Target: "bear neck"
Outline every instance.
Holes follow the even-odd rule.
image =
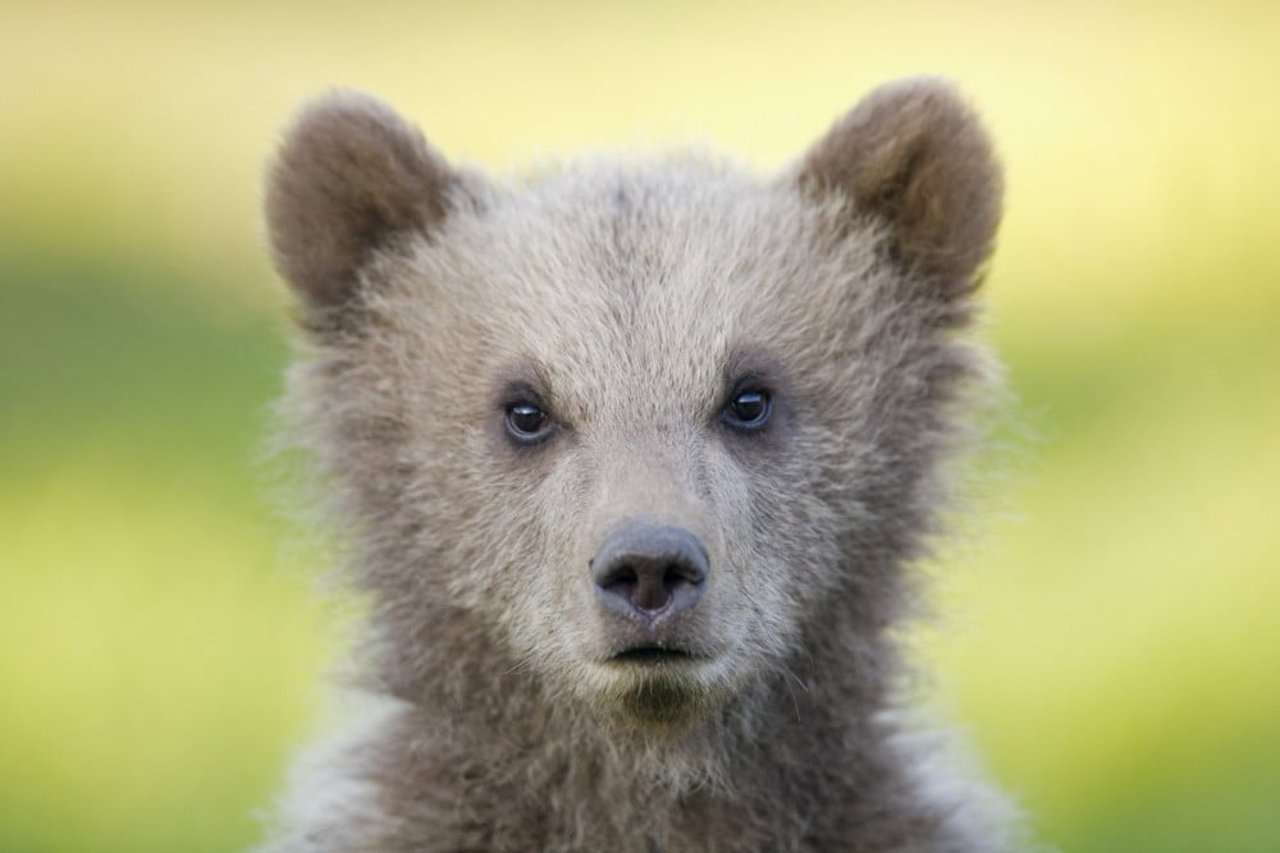
[[[477,633],[466,660],[447,654],[469,622],[465,613],[455,613],[431,622],[437,643],[419,635],[414,666],[400,656],[383,660],[382,672],[398,678],[381,683],[408,708],[386,739],[377,777],[396,781],[387,786],[388,808],[396,815],[422,813],[423,802],[439,803],[450,819],[484,834],[459,836],[461,846],[519,849],[552,846],[551,839],[578,838],[570,847],[595,848],[604,838],[646,838],[645,850],[701,847],[715,832],[749,847],[771,847],[819,834],[835,839],[851,837],[841,829],[818,826],[824,821],[903,814],[903,792],[911,787],[889,747],[894,731],[884,712],[890,709],[897,656],[886,630],[854,623],[848,614],[828,614],[828,623],[812,627],[803,654],[757,679],[751,687],[715,714],[682,730],[657,732],[617,725],[553,690]],[[384,649],[407,648],[403,642],[391,642]],[[442,818],[422,817],[424,827]]]

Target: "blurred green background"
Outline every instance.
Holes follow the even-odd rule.
[[[495,169],[523,169],[551,152],[709,140],[767,171],[797,154],[874,83],[929,71],[955,78],[986,115],[1008,166],[1008,212],[990,282],[991,333],[1007,361],[1022,423],[986,518],[936,572],[944,621],[919,643],[938,671],[939,703],[967,726],[998,779],[1021,797],[1039,839],[1068,851],[1280,851],[1280,523],[1280,99],[1280,7],[1275,3],[664,3],[139,4],[3,3],[0,20],[0,850],[209,851],[240,848],[258,835],[254,813],[279,785],[285,758],[317,719],[320,675],[338,643],[314,592],[317,552],[273,507],[274,477],[261,464],[286,347],[285,294],[266,264],[258,210],[261,165],[297,101],[337,82],[377,91],[416,119],[448,156]]]

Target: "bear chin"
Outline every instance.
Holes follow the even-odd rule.
[[[660,662],[656,663],[609,663],[610,682],[591,702],[610,723],[623,728],[659,732],[689,729],[710,716],[729,698],[726,687],[709,679],[704,664]]]
[[[713,703],[707,690],[692,679],[668,675],[655,675],[634,680],[607,698],[610,715],[616,722],[628,727],[636,727],[649,730],[669,730],[690,726],[709,712]]]

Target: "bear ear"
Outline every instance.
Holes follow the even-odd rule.
[[[378,99],[356,92],[338,91],[305,107],[288,131],[269,173],[264,210],[276,267],[302,297],[307,308],[315,310],[336,309],[349,300],[357,287],[357,272],[373,250],[398,235],[415,230],[426,231],[445,217],[449,192],[458,179],[441,156],[429,147],[420,132]]]
[[[977,285],[979,269],[990,253],[1001,210],[1003,179],[989,140],[976,115],[949,84],[936,79],[910,79],[884,85],[867,96],[808,151],[801,165],[800,181],[803,191],[821,200],[839,192],[852,204],[854,213],[869,213],[879,217],[889,226],[891,254],[912,273],[925,273],[946,296],[961,295]]]

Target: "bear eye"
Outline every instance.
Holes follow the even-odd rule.
[[[760,388],[748,388],[736,392],[723,411],[722,417],[726,424],[735,429],[749,431],[762,429],[768,421],[772,411],[771,397],[768,391]]]
[[[547,436],[553,427],[553,422],[547,413],[536,404],[527,402],[517,402],[506,405],[506,423],[509,434],[517,441],[524,444],[536,443]]]

